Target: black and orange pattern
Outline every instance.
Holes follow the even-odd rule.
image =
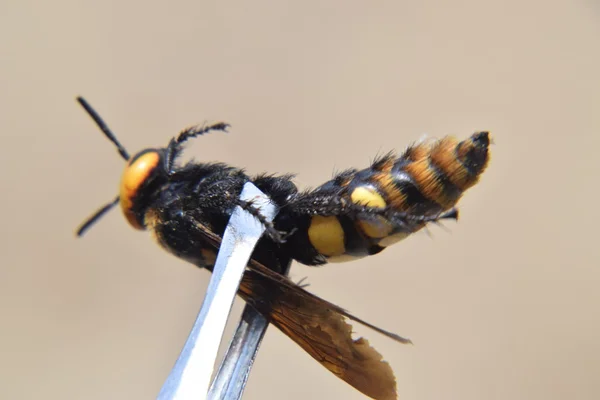
[[[409,340],[379,328],[308,292],[279,273],[294,259],[304,264],[313,265],[344,261],[375,254],[424,227],[427,223],[457,216],[456,204],[465,191],[476,183],[487,166],[490,140],[488,132],[479,132],[462,141],[449,137],[436,141],[420,143],[410,147],[400,156],[389,154],[374,161],[370,167],[362,170],[346,170],[314,190],[299,192],[289,175],[262,175],[250,177],[241,169],[219,163],[189,163],[179,167],[176,161],[188,139],[213,131],[225,131],[229,125],[223,123],[186,129],[163,148],[146,149],[131,157],[100,117],[83,98],[78,100],[127,162],[121,179],[119,195],[85,222],[76,233],[80,235],[117,203],[132,227],[150,232],[160,246],[174,255],[198,266],[212,270],[224,230],[235,207],[241,206],[265,225],[266,233],[256,247],[238,291],[239,295],[331,372],[368,396],[384,400],[396,398],[396,383],[392,369],[364,338],[352,339],[352,328],[345,319],[363,324],[401,343],[409,343]],[[240,200],[240,194],[246,182],[251,182],[270,197],[280,210],[273,222],[269,223],[251,203]]]
[[[294,196],[286,204],[276,222],[277,227],[284,230],[298,229],[290,238],[289,252],[299,261],[311,265],[349,260],[375,254],[424,227],[426,222],[448,216],[466,190],[476,184],[487,165],[489,158],[488,151],[490,140],[488,132],[479,132],[460,142],[453,137],[448,136],[438,141],[425,142],[409,147],[400,157],[391,153],[379,158],[367,169],[344,171],[315,190]]]

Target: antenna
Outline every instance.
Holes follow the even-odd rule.
[[[172,138],[169,143],[166,149],[165,159],[165,163],[167,167],[167,170],[170,174],[174,165],[175,159],[180,152],[182,148],[183,143],[192,138],[203,135],[211,131],[215,130],[227,132],[227,128],[231,126],[223,122],[219,122],[211,125],[198,125],[190,127],[182,131],[177,138]]]
[[[79,103],[90,116],[108,139],[116,146],[118,151],[122,158],[126,161],[130,160],[130,156],[126,150],[117,139],[115,135],[99,115],[83,97],[79,96],[76,99]],[[119,202],[119,195],[113,201],[105,205],[95,212],[94,214],[84,221],[82,225],[77,229],[76,235],[80,237],[99,219]]]
[[[98,126],[100,129],[111,142],[115,144],[120,155],[127,161],[128,161],[130,157],[128,153],[124,147],[120,143],[114,134],[108,126],[99,115],[83,97],[79,96],[77,100]]]
[[[105,205],[98,210],[83,223],[78,229],[76,234],[79,238],[86,232],[91,225],[92,225],[107,212],[116,205],[117,205],[120,199],[118,195],[113,201]]]

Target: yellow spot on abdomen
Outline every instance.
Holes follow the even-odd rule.
[[[386,206],[386,202],[382,196],[375,188],[367,186],[360,186],[353,190],[351,194],[351,200],[356,204],[360,204],[369,207],[383,208]]]
[[[344,231],[338,218],[334,216],[323,217],[318,215],[312,217],[310,225],[308,229],[308,237],[311,243],[319,253],[328,257],[341,255],[345,252],[344,237]]]
[[[386,207],[386,202],[382,195],[373,186],[360,186],[353,190],[350,196],[353,203],[363,205],[368,207],[381,208],[381,209]],[[391,232],[392,228],[391,224],[384,218],[380,216],[376,216],[369,220],[360,220],[356,222],[366,236],[373,238],[381,238],[386,236]]]

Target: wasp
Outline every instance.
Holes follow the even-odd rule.
[[[396,381],[391,367],[365,338],[351,339],[352,330],[345,318],[367,326],[401,343],[411,343],[408,339],[377,327],[314,295],[282,274],[290,259],[313,266],[356,259],[376,254],[432,223],[459,217],[456,205],[465,191],[477,183],[488,164],[490,139],[488,132],[478,132],[461,141],[449,135],[437,141],[423,141],[409,147],[400,155],[390,153],[378,158],[365,170],[347,169],[313,190],[299,191],[293,181],[293,175],[260,175],[251,177],[241,169],[219,162],[204,163],[192,162],[182,165],[177,162],[188,140],[211,132],[226,131],[230,125],[222,122],[188,128],[170,140],[166,147],[148,148],[130,156],[95,110],[82,97],[78,101],[126,161],[117,197],[94,214],[76,231],[79,237],[108,210],[119,205],[128,223],[135,229],[148,230],[163,249],[199,267],[212,270],[224,231],[234,208],[239,206],[249,212],[265,226],[265,235],[260,239],[241,282],[238,293],[242,298],[331,372],[366,395],[376,399],[396,399]],[[251,182],[269,197],[280,210],[270,223],[251,202],[240,200],[240,194],[246,182]]]

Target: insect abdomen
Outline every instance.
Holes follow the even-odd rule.
[[[489,136],[487,132],[479,132],[460,142],[453,137],[448,136],[436,142],[419,144],[411,147],[399,158],[385,157],[375,162],[371,167],[372,173],[365,183],[374,185],[387,203],[396,210],[410,212],[418,214],[433,214],[454,207],[464,192],[476,183],[487,165],[488,159]]]
[[[313,192],[323,198],[323,191],[330,193],[331,201],[344,201],[378,210],[386,209],[416,216],[433,216],[454,207],[464,192],[475,184],[488,165],[489,132],[477,132],[462,142],[450,136],[434,142],[418,144],[410,147],[399,158],[389,154],[375,161],[369,168],[359,171],[346,171]],[[381,213],[365,212],[357,214],[317,215],[311,216],[307,231],[308,240],[317,253],[328,261],[338,262],[374,254],[414,233],[424,227],[423,223],[407,223],[401,219],[392,220]]]

